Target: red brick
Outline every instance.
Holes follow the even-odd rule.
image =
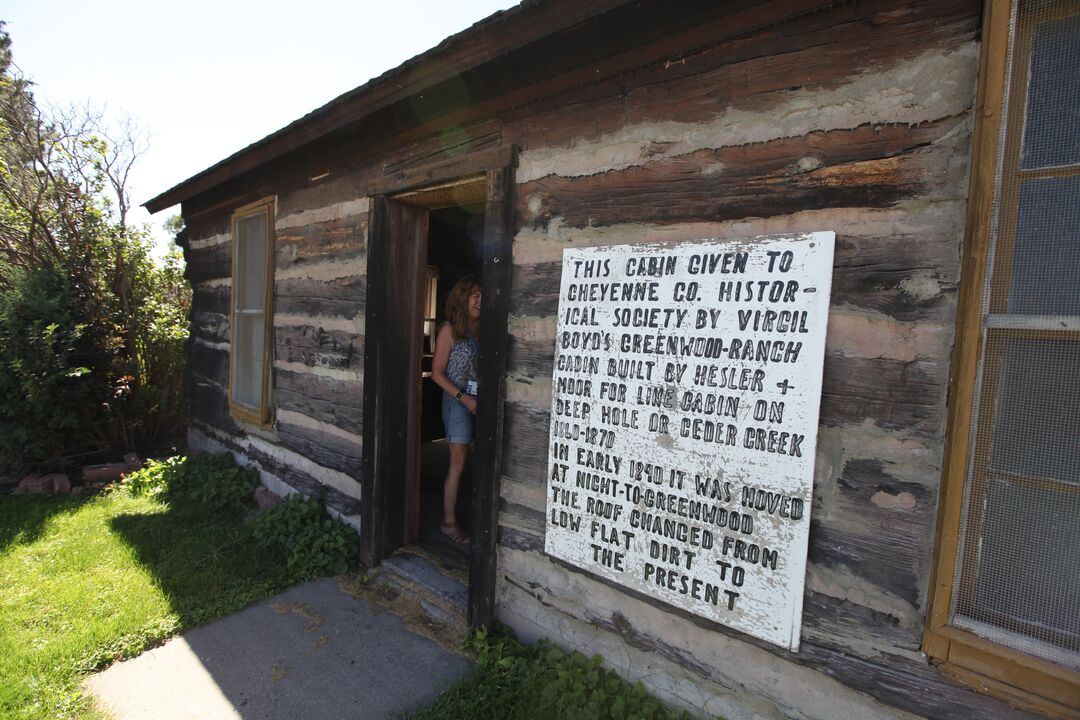
[[[51,493],[55,495],[66,495],[71,493],[72,488],[70,480],[67,474],[56,473],[45,476],[43,479],[50,479],[51,487]]]
[[[42,476],[37,473],[30,473],[21,479],[15,491],[16,493],[25,494],[43,494],[51,491],[52,487],[52,482],[49,476]]]
[[[116,480],[120,478],[131,469],[127,463],[108,463],[108,464],[85,466],[82,470],[82,476],[85,481],[90,482]]]

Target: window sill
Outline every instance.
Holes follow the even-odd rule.
[[[1080,719],[1080,672],[1004,647],[952,626],[945,626],[928,630],[924,643],[924,649],[946,677],[982,693],[993,696],[1019,708],[1054,718]]]

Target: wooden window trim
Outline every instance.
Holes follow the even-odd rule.
[[[275,213],[276,197],[267,197],[237,208],[231,217],[231,276],[232,282],[230,294],[230,355],[228,365],[228,402],[231,416],[239,422],[266,428],[271,425],[270,390],[271,365],[273,357],[273,307],[275,232]],[[260,407],[253,409],[235,400],[233,387],[234,375],[233,352],[236,346],[236,294],[238,269],[238,221],[260,214],[265,214],[267,233],[267,263],[265,283],[264,328]]]
[[[958,590],[954,584],[971,435],[982,346],[988,339],[982,328],[982,314],[997,175],[998,148],[1001,136],[1012,11],[1012,0],[987,0],[984,6],[983,33],[970,188],[956,334],[950,377],[948,431],[937,522],[937,531],[923,651],[935,661],[945,675],[975,689],[1024,708],[1053,717],[1080,718],[1080,672],[1009,648],[949,624],[952,597]],[[1027,85],[1027,68],[1014,69],[1012,92],[1015,99],[1006,119],[1015,128],[1022,122]],[[1006,236],[999,239],[996,270],[1012,261],[1001,253],[1011,252],[1015,208],[1007,208],[999,220]],[[1045,333],[1037,317],[1026,321],[1030,328],[994,327],[988,322],[989,335]],[[1002,172],[1022,173],[1018,167],[1019,148],[1007,147]],[[1054,335],[1075,335],[1076,328],[1061,329],[1059,324]],[[1021,132],[1009,135],[1010,146],[1020,142]],[[1027,45],[1031,38],[1019,38],[1018,45]],[[1008,205],[1008,198],[1002,198],[1003,209]],[[999,309],[990,307],[990,317]]]

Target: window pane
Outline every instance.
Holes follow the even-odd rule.
[[[1020,190],[1015,247],[1008,307],[1010,313],[1042,315],[1080,315],[1080,177],[1060,178],[1025,180]]]
[[[1035,28],[1029,81],[1027,116],[1023,140],[1022,165],[1024,169],[1080,163],[1080,58],[1080,15],[1041,23]]]
[[[1037,642],[1025,648],[1023,638],[1001,639],[1007,644],[1059,661],[1069,656],[1053,653],[1053,646],[1074,653],[1080,651],[1080,573],[1080,526],[1074,521],[1080,512],[1080,495],[1074,492],[1054,493],[995,480],[990,482],[986,496],[981,548],[974,591],[969,602],[957,608],[962,615],[999,628],[1028,636]]]
[[[1080,309],[1080,178],[1074,168],[1080,164],[1080,7],[1071,0],[1019,0],[1011,33],[1005,107],[999,152],[990,255],[985,282],[981,349],[969,449],[968,468],[959,528],[950,623],[1019,652],[1080,670],[1080,337],[1075,331]]]
[[[996,408],[993,414],[993,438],[990,455],[990,469],[1011,474],[1054,479],[1080,486],[1080,341],[1012,337],[989,343],[987,354],[1000,353],[1001,368],[996,379]],[[1072,550],[1080,556],[1080,545]],[[988,377],[987,383],[994,383],[995,379]]]
[[[265,306],[267,262],[267,222],[265,213],[261,212],[236,221],[238,234],[237,249],[238,256],[236,265],[237,271],[236,285],[237,299],[237,309],[262,310]]]
[[[238,313],[235,317],[236,326],[234,335],[233,358],[233,400],[256,410],[261,407],[263,358],[265,334],[264,325],[264,315],[255,313],[242,315]]]

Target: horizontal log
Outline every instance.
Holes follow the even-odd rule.
[[[342,380],[312,373],[300,372],[275,368],[275,388],[330,402],[348,407],[363,408],[363,384],[358,381]]]
[[[339,471],[355,478],[359,478],[361,470],[361,446],[356,443],[351,443],[327,433],[279,421],[275,426],[279,443],[283,446],[300,454],[321,466]]]
[[[922,638],[922,627],[903,626],[897,617],[865,607],[853,602],[808,590],[804,595],[803,612],[803,638],[817,643],[850,648],[854,642],[865,648],[895,648],[914,653],[920,649]]]
[[[436,133],[414,131],[404,138],[392,157],[383,163],[381,178],[385,182],[387,176],[398,176],[406,181],[419,175],[423,178],[432,177],[431,163],[446,159],[446,156],[488,150],[501,144],[501,120],[494,118],[485,118],[456,128],[456,133],[452,136]],[[496,165],[490,165],[483,169],[489,169]]]
[[[226,243],[203,248],[193,249],[189,248],[184,252],[186,262],[184,276],[192,283],[200,282],[211,279],[231,277],[232,273],[231,259],[232,255],[231,243]]]
[[[366,214],[295,227],[286,228],[279,231],[275,239],[275,263],[277,268],[292,267],[303,262],[332,257],[356,257],[361,264],[366,264],[362,259],[364,254],[367,234],[367,218]]]
[[[497,542],[499,546],[516,550],[527,551],[542,552],[544,548],[544,539],[517,529],[500,524],[498,527],[498,537]]]
[[[550,421],[550,410],[541,411],[531,405],[508,400],[504,405],[503,460],[504,474],[523,484],[538,486],[546,486],[547,457]]]
[[[521,227],[541,228],[558,218],[562,226],[575,227],[629,223],[654,223],[717,222],[741,218],[783,215],[810,209],[889,207],[907,198],[930,193],[958,180],[939,172],[947,151],[926,146],[951,131],[963,118],[949,118],[911,128],[906,125],[864,125],[854,129],[812,133],[806,136],[751,145],[699,151],[630,168],[579,177],[550,176],[518,185],[518,216]]]
[[[185,224],[184,235],[187,241],[207,239],[214,236],[231,234],[232,208],[219,208],[213,211],[193,216],[185,206],[181,211]]]
[[[280,409],[294,411],[357,435],[362,435],[363,413],[363,385],[359,382],[343,381],[325,377],[292,372],[278,368],[275,373],[274,405]]]
[[[856,575],[912,604],[917,601],[920,587],[918,568],[912,567],[910,559],[915,549],[911,546],[922,539],[907,539],[898,546],[895,537],[885,537],[886,533],[875,536],[851,532],[839,527],[830,527],[812,518],[808,559],[813,564],[846,567]]]
[[[363,338],[355,334],[338,330],[326,330],[321,327],[298,326],[276,327],[274,333],[276,359],[292,363],[298,363],[311,367],[334,369],[363,368]]]
[[[554,366],[555,342],[554,338],[532,339],[527,339],[511,334],[508,340],[508,350],[507,371],[510,376],[529,379],[534,378],[550,382]]]
[[[230,324],[228,315],[215,312],[195,311],[191,312],[190,329],[190,337],[212,343],[223,343],[228,344],[230,340]]]
[[[997,720],[1039,720],[1040,716],[1021,711],[985,694],[975,692],[945,677],[932,665],[885,653],[875,658],[863,658],[840,647],[824,647],[811,643],[803,643],[800,653],[806,664],[848,686],[864,692],[887,705],[909,711],[931,720],[969,720],[973,718],[993,718]]]
[[[892,524],[903,525],[902,533],[918,533],[920,525],[928,527],[934,524],[932,509],[935,497],[935,488],[920,483],[903,481],[894,476],[882,460],[871,458],[856,458],[847,461],[836,483],[840,491],[838,496],[854,507],[864,507],[866,512],[877,513],[882,516],[870,522],[875,526]]]
[[[227,433],[237,432],[239,428],[230,414],[226,392],[223,387],[200,380],[188,371],[185,375],[185,389],[189,410],[190,417],[196,421],[200,421],[217,430]]]
[[[209,287],[197,286],[193,288],[191,313],[205,312],[228,316],[230,311],[231,288],[226,286]]]
[[[361,211],[366,212],[366,203],[358,193],[355,172],[342,172],[340,168],[331,168],[328,163],[319,173],[319,158],[309,156],[297,159],[298,168],[305,171],[282,183],[277,194],[277,223],[294,226],[307,220],[310,215],[324,216],[320,209],[335,207],[341,217],[361,215]],[[324,172],[330,172],[329,176],[311,180]]]
[[[185,343],[186,351],[187,370],[201,378],[211,381],[222,388],[227,388],[229,377],[229,354],[227,350],[209,346],[190,339]]]
[[[932,490],[921,484],[901,481],[890,474],[882,461],[874,459],[848,460],[836,481],[837,492],[830,494],[827,505],[813,515],[808,558],[813,563],[831,567],[841,566],[870,583],[914,606],[919,602],[922,572],[931,551],[935,516]]]
[[[306,278],[294,278],[275,281],[274,311],[288,314],[353,318],[363,316],[366,299],[366,279],[361,275],[322,281]],[[360,272],[364,271],[364,266],[360,264]]]
[[[360,514],[360,501],[334,488],[326,486],[313,477],[291,465],[281,463],[253,446],[241,451],[265,470],[306,496],[321,499],[327,507],[347,516],[355,516]]]
[[[362,434],[363,418],[362,409],[338,404],[332,401],[317,399],[299,393],[278,389],[275,393],[275,407],[300,413],[319,421],[334,426],[351,433],[356,434]]]
[[[959,272],[959,237],[951,235],[915,235],[900,234],[883,237],[857,237],[840,234],[836,239],[831,299],[832,306],[848,305],[878,312],[901,321],[934,320],[952,320]]]
[[[859,424],[869,419],[882,428],[900,430],[923,437],[938,438],[943,434],[945,414],[943,389],[946,367],[942,362],[917,360],[909,362],[879,359],[853,358],[825,355],[820,419],[821,425],[832,426]]]
[[[477,174],[495,168],[505,167],[512,164],[516,156],[512,145],[501,146],[498,130],[478,138],[467,138],[461,146],[433,152],[429,161],[419,157],[415,163],[399,164],[397,169],[374,180],[366,187],[370,195],[387,194],[409,188],[436,183]]]
[[[542,539],[545,533],[546,525],[546,516],[544,511],[535,509],[519,504],[500,499],[499,504],[500,517],[512,521],[523,532],[530,531]]]
[[[723,36],[724,20],[709,38],[664,54],[662,62],[638,65],[634,70],[581,83],[574,89],[535,103],[522,102],[505,114],[504,137],[536,137],[547,147],[570,147],[572,143],[617,133],[628,125],[676,119],[682,122],[709,122],[732,108],[765,113],[789,101],[793,95],[835,88],[849,80],[856,69],[890,67],[932,49],[950,49],[977,37],[980,23],[978,4],[970,0],[926,1],[909,4],[901,14],[890,0],[876,0],[843,4],[732,38]],[[853,105],[864,106],[869,92],[851,98]]]

